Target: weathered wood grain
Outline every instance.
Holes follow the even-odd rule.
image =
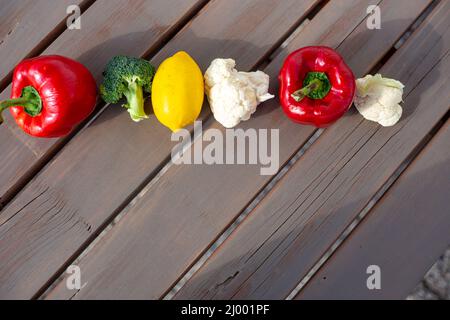
[[[405,298],[413,289],[450,243],[450,217],[448,201],[450,194],[450,121],[446,124],[395,183],[384,197],[372,210],[357,228],[295,298],[300,299],[394,299]],[[381,290],[368,290],[367,283],[367,268],[372,265],[376,265],[381,269]]]
[[[4,88],[9,80],[14,67],[23,59],[44,48],[52,41],[54,37],[66,27],[66,10],[69,5],[83,5],[89,1],[79,0],[64,0],[60,1],[44,0],[2,0],[0,3],[0,89]]]
[[[77,59],[88,67],[99,82],[105,64],[113,55],[122,54],[140,56],[157,49],[176,29],[187,18],[205,1],[189,0],[166,1],[162,0],[146,1],[99,0],[82,15],[82,30],[66,30],[43,54],[61,54]],[[59,204],[65,208],[64,199],[73,192],[81,203],[94,196],[97,174],[108,174],[113,169],[100,162],[94,173],[84,177],[72,185],[75,189],[65,188],[53,193],[50,189],[39,199],[41,206],[28,206],[28,210],[21,211],[30,228],[25,232],[23,223],[16,220],[20,215],[15,216],[18,210],[16,204],[12,204],[8,209],[4,209],[0,215],[0,297],[30,297],[40,288],[71,253],[51,258],[44,262],[51,268],[39,264],[39,251],[43,246],[49,250],[69,240],[62,240],[59,244],[46,241],[52,239],[51,230],[62,236],[61,231],[72,226],[61,223],[76,210],[70,208],[58,215],[48,209],[60,210]],[[0,148],[4,156],[0,174],[0,191],[5,192],[15,184],[61,140],[54,139],[37,139],[26,136],[12,121],[11,117],[6,117],[9,125],[0,127]],[[75,156],[65,160],[57,175],[62,175],[68,170],[89,165],[89,154],[81,157]],[[83,219],[75,216],[75,221],[70,221],[75,229],[87,237],[91,235],[92,230]],[[29,189],[32,197],[43,190],[33,184]],[[11,238],[7,231],[11,226],[21,231]],[[92,181],[93,188],[88,192],[84,192],[85,185]],[[121,151],[126,151],[127,146],[121,146]],[[99,199],[106,202],[107,196]],[[133,133],[126,137],[128,142]],[[127,134],[118,130],[118,134]],[[8,257],[12,253],[16,258]],[[115,106],[119,112],[122,108]],[[55,225],[46,220],[54,221]],[[58,183],[55,178],[52,183]],[[95,135],[89,139],[96,139]],[[37,234],[41,236],[38,241]]]
[[[177,298],[286,298],[289,294],[370,200],[449,109],[450,93],[447,89],[450,69],[450,35],[448,18],[450,2],[442,2],[432,15],[408,41],[387,63],[380,71],[385,75],[398,79],[406,84],[405,113],[403,118],[395,127],[385,128],[364,120],[357,112],[351,112],[333,126],[325,131],[304,155],[287,173],[230,237],[180,291]],[[398,7],[402,11],[407,7]]]
[[[115,55],[124,54],[135,56],[140,56],[155,50],[197,6],[206,2],[201,0],[191,0],[187,1],[179,0],[167,2],[162,0],[150,1],[140,0],[136,1],[106,0],[99,0],[82,15],[80,30],[67,30],[46,49],[42,54],[60,54],[76,59],[88,67],[99,83],[103,69],[108,60]],[[41,166],[54,151],[63,143],[66,139],[40,139],[28,136],[16,125],[9,112],[5,112],[5,124],[0,127],[0,148],[7,159],[0,168],[0,205],[8,201],[34,173],[37,167]],[[10,87],[0,95],[0,100],[9,97]]]
[[[125,296],[140,297],[160,297],[177,278],[184,272],[252,198],[268,181],[269,177],[259,176],[259,166],[228,166],[186,165],[172,167],[157,181],[146,189],[146,193],[139,197],[133,207],[126,210],[126,214],[79,263],[86,275],[87,286],[77,294],[75,298],[121,297]],[[356,55],[349,62],[358,74],[362,74],[371,68],[385,53],[421,10],[417,7],[408,11],[386,10],[386,15],[391,19],[400,19],[402,23],[389,24],[389,41],[378,33],[364,32],[365,24],[364,20],[368,1],[362,1],[356,4],[353,0],[345,2],[330,2],[280,56],[266,70],[272,77],[271,90],[276,93],[277,83],[276,76],[286,54],[297,47],[321,42],[335,47],[345,40],[341,50],[354,41],[358,41],[361,47],[370,46],[376,49],[369,52],[371,63],[362,66],[358,61],[363,58]],[[280,156],[281,162],[286,162],[291,156],[312,133],[312,128],[296,125],[287,120],[279,109],[277,101],[273,100],[261,106],[261,112],[252,120],[242,124],[240,128],[279,128],[281,145]],[[59,298],[70,295],[62,283],[50,297]],[[399,8],[401,4],[395,1],[386,3],[386,9]],[[424,8],[428,1],[415,2]],[[223,130],[217,123],[213,123],[213,127]],[[321,19],[322,15],[329,17],[329,20]],[[368,44],[369,39],[375,40]]]
[[[28,295],[41,286],[66,263],[79,248],[92,239],[95,234],[123,203],[128,202],[131,194],[166,160],[173,144],[170,140],[170,132],[153,118],[138,124],[131,121],[128,114],[118,105],[109,107],[89,126],[69,143],[41,174],[32,181],[5,210],[1,218],[4,222],[0,229],[0,240],[5,239],[4,251],[0,251],[0,278],[4,284],[0,289],[1,295],[9,295],[8,288],[26,286],[20,291],[14,291],[13,294]],[[313,0],[300,2],[293,0],[280,2],[273,0],[258,0],[246,1],[212,1],[173,39],[163,49],[152,61],[157,65],[165,58],[179,50],[186,50],[196,59],[204,71],[213,58],[220,56],[235,57],[241,69],[250,69],[274,50],[277,46],[292,30],[317,1]],[[24,239],[16,238],[17,228],[37,230]],[[161,282],[160,286],[151,286],[153,296],[159,295],[165,283]],[[31,249],[30,259],[26,263],[19,258]],[[37,272],[33,279],[23,279],[20,275]],[[130,291],[128,298],[139,293]],[[49,238],[54,239],[51,243],[44,241]],[[115,294],[125,294],[114,289]],[[19,209],[29,202],[25,209]],[[43,191],[43,195],[35,199]],[[10,250],[14,244],[14,252]]]

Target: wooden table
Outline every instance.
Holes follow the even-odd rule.
[[[204,71],[215,57],[233,57],[241,70],[263,70],[271,76],[270,92],[278,92],[277,74],[288,52],[307,45],[325,45],[337,48],[358,77],[377,72],[405,83],[404,115],[397,125],[387,128],[365,120],[353,109],[326,131],[295,124],[283,115],[277,98],[261,105],[250,121],[241,123],[238,128],[279,129],[279,172],[275,175],[260,175],[260,165],[176,165],[171,162],[171,150],[176,145],[167,129],[153,117],[136,125],[120,105],[106,105],[99,101],[95,114],[68,137],[61,139],[37,139],[25,135],[5,112],[6,124],[0,127],[1,166],[0,171],[0,298],[81,299],[161,299],[218,299],[405,298],[450,243],[450,125],[448,120],[450,95],[450,1],[416,0],[210,0],[16,0],[0,0],[0,100],[9,97],[12,70],[21,59],[42,54],[60,54],[79,60],[90,69],[100,84],[105,63],[117,54],[146,57],[156,65],[179,50],[189,51]],[[81,29],[68,29],[66,8],[72,4],[81,6]],[[369,4],[380,6],[381,30],[367,27]],[[204,130],[215,128],[224,133],[225,129],[212,118],[206,102],[201,115]],[[374,265],[380,268],[381,289],[369,290],[367,284]],[[75,270],[80,270],[82,288],[67,286]],[[202,141],[198,138],[193,141],[193,149]]]

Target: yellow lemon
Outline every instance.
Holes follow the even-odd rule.
[[[153,80],[151,95],[154,113],[159,121],[174,132],[192,123],[198,118],[203,104],[204,94],[204,82],[202,73],[196,62],[185,52],[182,51],[177,53],[163,62],[158,69]]]

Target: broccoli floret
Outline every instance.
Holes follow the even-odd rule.
[[[103,100],[108,103],[117,103],[124,95],[128,102],[123,105],[128,111],[133,121],[137,122],[148,117],[144,110],[144,102],[143,91],[151,93],[151,88],[152,82],[155,72],[155,68],[147,60],[124,56],[116,56],[109,61],[103,73],[104,81],[100,88],[100,93]]]

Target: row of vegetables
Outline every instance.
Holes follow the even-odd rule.
[[[138,122],[149,118],[150,112],[145,109],[145,100],[151,98],[154,114],[158,120],[172,131],[176,131],[193,123],[200,115],[205,93],[215,119],[227,128],[232,128],[251,117],[259,104],[275,97],[269,93],[269,76],[262,71],[250,72],[237,71],[234,59],[214,59],[204,75],[195,60],[182,50],[164,61],[157,70],[148,60],[118,55],[111,59],[105,67],[103,82],[98,91],[94,78],[87,68],[78,62],[63,56],[43,56],[22,61],[15,69],[12,84],[11,99],[0,102],[0,122],[2,122],[1,112],[8,108],[16,122],[26,133],[38,137],[60,137],[68,134],[94,111],[99,90],[101,98],[107,103],[117,103],[123,99],[127,102],[123,104],[133,121]],[[331,48],[320,46],[303,47],[290,54],[286,59],[279,75],[279,99],[283,110],[288,117],[299,124],[327,127],[343,116],[354,102],[357,109],[366,119],[377,122],[384,126],[391,126],[398,122],[402,114],[403,84],[396,80],[370,75],[356,80],[351,70],[340,55]]]

